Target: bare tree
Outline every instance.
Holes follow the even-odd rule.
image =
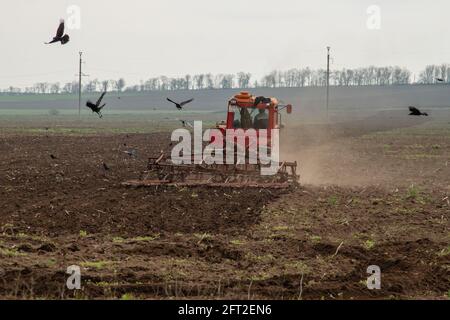
[[[212,74],[208,73],[205,77],[206,77],[206,87],[209,89],[213,89],[214,87],[214,82]]]
[[[70,83],[66,83],[63,87],[62,91],[65,93],[71,93],[72,91],[72,83],[68,82]]]
[[[89,81],[85,87],[85,91],[89,93],[95,92],[96,90],[96,84],[97,86],[96,82],[92,81]]]
[[[189,90],[190,90],[191,86],[191,79],[192,79],[191,75],[187,74],[185,77],[184,89]]]
[[[199,75],[194,75],[193,82],[195,83],[196,89],[200,90],[204,88],[204,83],[205,75],[203,74],[197,74]]]
[[[248,88],[250,84],[251,75],[250,73],[240,72],[237,75],[238,87],[241,88]]]
[[[429,66],[426,66],[424,71],[421,72],[419,76],[420,80],[418,80],[422,83],[426,84],[430,84],[434,83],[434,79],[435,71],[436,66],[432,65],[427,65]]]
[[[272,88],[276,87],[276,77],[277,73],[276,71],[272,71],[271,73],[263,77],[263,78],[261,81],[263,87],[272,87]]]
[[[116,91],[117,90],[118,92],[117,81],[115,80],[109,80],[109,87],[110,87],[112,91]]]
[[[124,89],[125,85],[125,80],[122,78],[120,78],[116,83],[116,87],[118,92],[120,92]]]
[[[60,92],[60,83],[58,82],[54,83],[51,86],[50,92],[53,94],[59,94]]]
[[[105,80],[100,83],[102,83],[103,91],[108,91],[109,85],[110,85],[110,81],[109,80]]]

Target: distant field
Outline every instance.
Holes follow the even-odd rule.
[[[0,133],[9,133],[32,134],[36,133],[74,135],[121,133],[141,133],[170,131],[181,126],[180,119],[189,121],[202,120],[205,127],[213,127],[216,122],[226,118],[226,108],[228,99],[239,90],[214,90],[159,92],[140,94],[123,93],[119,97],[117,93],[109,93],[105,99],[107,105],[103,112],[104,117],[100,119],[84,106],[85,100],[97,98],[94,96],[84,95],[80,119],[78,115],[78,95],[30,95],[14,96],[0,95]],[[415,120],[408,116],[407,106],[414,105],[428,112],[431,116],[422,120],[446,126],[450,120],[450,92],[446,85],[424,86],[411,86],[331,88],[329,119],[330,123],[348,123],[353,130],[356,125],[366,130],[375,123],[383,124],[386,129],[394,128],[405,119],[410,122]],[[292,129],[302,125],[326,123],[325,93],[323,88],[281,88],[251,90],[252,94],[278,97],[282,102],[294,104],[293,115],[282,114],[282,122]],[[180,101],[194,96],[195,101],[182,111],[176,110],[173,105],[166,101],[166,96]],[[377,120],[379,113],[392,112],[394,118],[384,114]]]
[[[60,100],[78,101],[78,93],[73,94],[67,93],[61,93],[59,94],[6,94],[0,94],[0,102],[19,102],[42,101]],[[136,92],[131,93],[127,92],[119,93],[115,92],[109,92],[109,95],[116,97],[144,96],[148,94]],[[83,93],[83,99],[88,99],[97,97],[99,93]]]
[[[140,121],[147,120],[158,121],[184,117],[215,121],[225,118],[227,101],[231,96],[240,91],[239,89],[225,89],[223,90],[165,91],[145,93],[121,93],[110,93],[104,98],[107,104],[102,121],[119,120],[124,117],[131,118],[136,117]],[[420,107],[433,114],[434,111],[450,110],[450,87],[446,85],[404,85],[400,86],[336,87],[331,87],[329,113],[331,121],[341,121],[356,120],[371,116],[380,111],[391,110],[406,110],[407,106],[412,105]],[[18,96],[0,95],[0,122],[11,117],[19,117],[23,119],[30,116],[34,119],[47,117],[51,114],[57,113],[58,117],[52,116],[49,120],[68,120],[78,115],[78,95],[26,95]],[[260,88],[258,89],[248,89],[255,95],[273,96],[279,98],[282,102],[294,104],[294,114],[288,118],[305,123],[312,122],[326,122],[325,88]],[[174,109],[173,105],[166,101],[167,96],[180,101],[189,98],[195,98],[194,102],[187,107],[186,111],[180,112]],[[82,118],[92,120],[93,115],[84,105],[87,99],[96,99],[97,94],[89,95],[83,94]]]
[[[0,109],[0,133],[63,134],[89,134],[112,133],[143,133],[169,131],[182,126],[180,119],[189,121],[202,120],[205,127],[210,127],[214,126],[216,122],[225,118],[225,114],[209,111],[201,112],[197,111],[185,112],[181,113],[176,111],[150,111],[140,110],[136,111],[116,110],[106,115],[100,119],[97,115],[84,112],[79,119],[77,111],[69,110],[58,111],[58,115],[51,115],[46,109],[20,109],[16,110],[6,109]]]

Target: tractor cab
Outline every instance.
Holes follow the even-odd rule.
[[[226,129],[241,129],[245,131],[251,129],[256,130],[257,134],[259,130],[264,129],[268,131],[268,135],[269,141],[271,136],[271,130],[277,130],[281,128],[281,116],[280,111],[285,108],[287,109],[287,113],[291,113],[292,109],[292,105],[281,106],[276,98],[257,97],[245,91],[243,91],[231,98],[228,103],[227,120],[217,125],[217,128],[221,129],[224,134]]]

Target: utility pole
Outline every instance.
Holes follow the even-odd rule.
[[[327,50],[327,65],[326,84],[326,111],[327,123],[329,123],[329,93],[330,75],[330,49],[331,49],[328,45]]]
[[[83,74],[82,71],[82,62],[83,64],[82,56],[83,52],[80,51],[79,54],[79,71],[78,78],[79,76],[79,81],[78,96],[79,94],[78,103],[78,114],[80,119],[81,117],[81,104],[82,86],[82,77],[85,76],[85,77],[90,75]]]
[[[82,83],[82,54],[83,54],[80,50],[79,54],[80,58],[79,59],[79,95],[79,100],[78,113],[80,119],[81,117],[81,101]]]

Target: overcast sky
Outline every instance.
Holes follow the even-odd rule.
[[[310,66],[316,68],[325,66],[326,45],[332,47],[333,62],[332,68],[391,65],[405,66],[416,73],[427,64],[438,64],[450,61],[449,23],[450,1],[446,0],[307,0],[69,0],[2,0],[0,6],[0,88],[12,85],[22,87],[45,81],[58,81],[62,83],[73,80],[77,71],[78,51],[83,50],[86,62],[84,67],[91,79],[117,79],[123,76],[129,84],[160,75],[181,76],[187,73],[232,73],[246,70],[258,77],[271,70]],[[81,30],[67,30],[71,37],[71,42],[64,46],[57,44],[47,46],[43,43],[52,39],[60,18],[70,19],[66,9],[71,5],[77,5],[81,10]],[[367,8],[376,4],[381,10],[380,30],[369,30]]]

